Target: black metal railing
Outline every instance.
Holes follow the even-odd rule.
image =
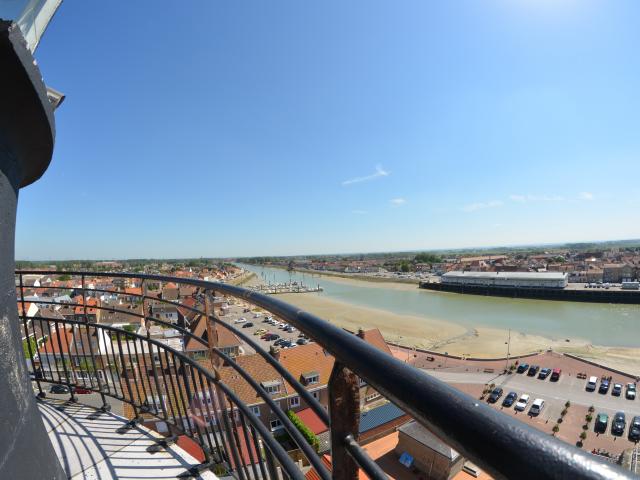
[[[151,416],[169,425],[169,440],[183,434],[197,442],[204,452],[205,461],[191,470],[190,475],[207,468],[225,469],[241,480],[256,479],[303,478],[302,471],[265,425],[220,376],[220,368],[232,368],[255,392],[258,398],[268,406],[320,478],[356,478],[360,467],[370,478],[383,479],[386,475],[357,442],[359,407],[357,396],[358,376],[457,451],[498,478],[545,478],[598,479],[631,478],[629,473],[493,409],[421,371],[382,352],[357,337],[317,317],[274,298],[236,286],[193,279],[129,273],[24,271],[16,272],[16,284],[31,374],[42,396],[42,382],[63,384],[70,387],[71,400],[76,400],[73,389],[82,388],[101,394],[104,410],[109,408],[107,397],[119,399],[132,409],[132,426]],[[258,306],[299,329],[336,358],[329,383],[328,413],[301,383],[249,335],[218,317],[212,305],[215,297],[234,298]],[[331,431],[332,472],[266,389],[217,345],[216,325],[229,330],[249,345],[287,382]],[[81,294],[82,301],[63,301],[52,297],[26,298],[24,275],[69,276],[77,283],[66,289]],[[150,303],[179,306],[206,319],[207,341],[187,328],[152,316],[149,311]],[[183,339],[199,342],[207,354],[197,361],[163,341],[150,337],[153,324],[177,330]],[[147,289],[151,282],[194,287],[192,306],[161,298]],[[94,321],[97,310],[121,312],[141,321],[145,328],[139,333]],[[25,306],[28,302],[74,308],[74,318],[29,316]],[[141,293],[124,292],[124,288],[88,288],[86,277],[139,281]],[[127,296],[139,302],[140,311],[88,302],[96,294]],[[65,289],[58,286],[39,286],[59,292]]]

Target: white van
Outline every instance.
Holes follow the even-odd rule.
[[[591,376],[588,381],[586,386],[586,390],[589,391],[595,391],[597,383],[597,377],[595,376]]]
[[[530,409],[529,413],[534,416],[539,415],[544,406],[544,402],[545,403],[543,399],[537,398],[539,399],[535,399]]]

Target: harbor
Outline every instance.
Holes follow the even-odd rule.
[[[309,286],[296,282],[291,282],[287,283],[264,284],[249,286],[248,288],[254,291],[265,294],[279,294],[302,293],[313,293],[322,292],[323,288],[319,285],[315,287]]]

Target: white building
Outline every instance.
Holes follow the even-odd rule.
[[[568,277],[567,273],[557,272],[486,272],[453,271],[443,274],[440,281],[444,284],[475,285],[482,286],[517,287],[542,288],[563,288],[567,286],[568,282]]]

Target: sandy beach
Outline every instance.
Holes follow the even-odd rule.
[[[320,294],[284,294],[277,297],[282,300],[295,305],[349,330],[355,331],[359,328],[378,328],[387,341],[453,355],[463,355],[481,358],[497,358],[506,356],[509,333],[506,329],[482,327],[468,329],[461,325],[444,320],[431,318],[425,316],[405,315],[379,309],[360,306],[332,299]],[[544,351],[550,349],[559,352],[573,354],[592,361],[640,376],[640,348],[609,347],[594,345],[587,340],[576,337],[557,339],[511,330],[510,347],[510,355],[518,355]],[[415,284],[402,283],[390,281],[371,281],[333,276],[318,276],[330,278],[332,282],[361,286],[364,282],[368,288],[399,290],[413,290],[417,288]],[[249,284],[258,284],[261,280],[257,276],[250,279]]]
[[[353,305],[314,294],[285,294],[277,296],[282,300],[300,307],[344,328],[355,331],[359,328],[378,328],[387,341],[453,355],[465,355],[480,358],[498,358],[507,355],[508,330],[483,327],[469,329],[453,323],[419,316],[397,314],[377,309]],[[630,348],[595,346],[583,339],[577,337],[566,340],[555,340],[544,336],[528,334],[511,330],[510,355],[518,355],[543,351],[549,349],[559,352],[570,353],[592,361],[640,376],[640,348]],[[398,284],[401,289],[408,286],[403,284]],[[340,279],[349,282],[358,280]]]

